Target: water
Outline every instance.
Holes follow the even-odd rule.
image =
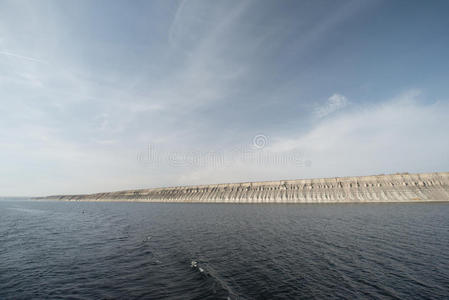
[[[396,299],[449,298],[449,204],[398,204],[280,205],[183,204],[1,201],[0,206],[0,299],[117,299],[316,299],[335,298],[360,299]],[[193,260],[198,263],[196,268],[191,266]]]

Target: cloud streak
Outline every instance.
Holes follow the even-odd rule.
[[[16,58],[24,60],[33,62],[42,63],[46,64],[47,62],[43,60],[28,56],[22,55],[15,53],[4,51],[0,51],[0,55],[4,55],[4,56]]]

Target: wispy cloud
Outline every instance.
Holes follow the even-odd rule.
[[[322,118],[330,114],[334,113],[334,112],[343,108],[349,104],[348,100],[345,96],[336,93],[329,97],[326,103],[322,106],[318,108],[317,107],[316,113],[319,118]]]
[[[3,55],[9,57],[20,59],[33,62],[42,63],[46,63],[48,62],[37,58],[32,57],[23,55],[16,53],[9,52],[5,51],[0,51],[0,55]]]

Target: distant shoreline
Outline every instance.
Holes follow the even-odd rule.
[[[33,200],[82,201],[118,202],[157,202],[180,203],[302,203],[372,203],[399,202],[449,202],[449,172],[439,172],[437,173],[420,173],[414,174],[402,173],[387,175],[381,175],[289,180],[202,185],[144,189],[80,195],[58,195],[43,197],[34,197]]]

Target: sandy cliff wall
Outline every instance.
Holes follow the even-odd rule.
[[[449,172],[439,173],[403,174],[330,178],[274,181],[191,186],[146,189],[84,195],[67,195],[46,197],[46,199],[78,201],[132,201],[155,202],[205,202],[228,203],[334,203],[357,202],[413,202],[436,201],[449,201]]]

